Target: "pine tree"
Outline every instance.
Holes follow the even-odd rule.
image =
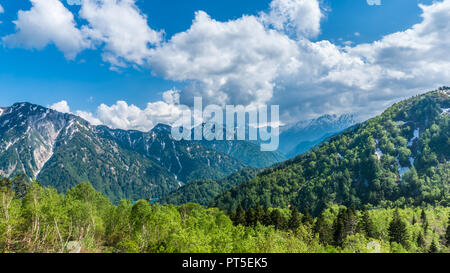
[[[395,242],[407,247],[407,231],[405,222],[400,217],[398,209],[396,209],[393,216],[393,220],[391,222],[389,226],[388,233],[389,231],[390,242]]]
[[[239,206],[236,211],[235,215],[234,224],[237,225],[241,225],[245,226],[246,224],[246,215],[245,210],[241,207],[243,206]]]
[[[427,220],[427,218],[426,213],[424,209],[422,209],[421,214],[421,219],[423,225]]]
[[[305,209],[305,213],[302,219],[302,223],[305,225],[310,225],[312,224],[314,220],[310,213],[309,212],[308,208],[306,211]]]
[[[450,216],[448,222],[447,226],[445,238],[446,240],[446,246],[449,247],[450,247]]]
[[[429,225],[426,213],[424,209],[422,209],[421,216],[422,226],[425,234],[425,236],[428,232]]]
[[[363,211],[361,222],[361,228],[367,237],[372,238],[376,238],[376,229],[371,218],[370,217],[369,212],[366,206],[364,206]]]
[[[265,207],[264,212],[262,219],[262,223],[264,226],[268,226],[275,225],[272,223],[271,214],[267,208],[266,209]]]
[[[273,209],[271,213],[271,218],[272,222],[276,229],[283,229],[284,227],[284,219],[281,213],[278,209]]]
[[[439,250],[438,249],[437,244],[435,240],[433,240],[431,244],[429,249],[429,253],[438,253]]]
[[[328,245],[333,243],[333,231],[331,226],[327,224],[324,215],[322,214],[317,220],[315,224],[313,229],[314,233],[319,235],[320,242],[324,245]]]
[[[339,212],[339,213],[333,224],[333,238],[334,244],[338,246],[342,245],[343,241],[345,238],[345,211],[341,209]]]
[[[255,210],[251,208],[246,211],[246,218],[245,216],[246,221],[246,225],[249,226],[255,226],[257,222]]]
[[[294,231],[296,230],[300,227],[301,223],[301,219],[300,214],[296,207],[292,206],[291,205],[290,211],[291,209],[291,215],[288,223],[288,227],[289,229]]]
[[[417,239],[417,246],[421,248],[424,248],[425,246],[425,242],[422,232],[419,232]]]
[[[265,213],[264,209],[259,205],[258,205],[255,210],[255,219],[257,223],[264,224],[263,221],[264,221]]]
[[[426,213],[424,209],[422,209],[422,211],[420,215],[420,219],[422,222],[422,227],[426,236],[427,232],[428,234],[428,226],[429,228],[428,218]]]

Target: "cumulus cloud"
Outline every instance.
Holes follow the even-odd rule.
[[[450,0],[446,0],[427,6],[421,5],[423,21],[405,31],[387,35],[380,40],[369,44],[340,46],[327,41],[314,42],[301,36],[295,38],[289,35],[285,27],[272,29],[264,26],[265,17],[244,16],[236,20],[225,22],[218,22],[212,19],[205,13],[199,11],[190,29],[174,36],[155,51],[149,60],[155,74],[173,80],[190,82],[181,94],[181,101],[198,94],[215,103],[248,104],[268,103],[280,105],[283,121],[287,123],[318,116],[326,113],[331,114],[358,113],[362,119],[375,115],[396,101],[444,85],[448,85],[450,69],[449,41]],[[286,15],[284,22],[289,22],[292,16]],[[271,7],[276,5],[284,2],[273,1]]]
[[[242,103],[246,105],[254,103],[263,103],[272,97],[273,82],[280,70],[294,69],[298,64],[294,57],[299,53],[296,43],[285,35],[268,29],[254,16],[245,16],[236,20],[225,22],[219,22],[210,18],[205,12],[200,11],[196,13],[192,26],[187,31],[175,35],[166,43],[156,49],[148,60],[154,74],[173,80],[180,81],[189,80],[190,84],[184,91],[183,96],[191,98],[195,95],[201,95],[205,101],[221,104],[230,103]]]
[[[320,32],[320,22],[323,17],[323,14],[320,8],[319,2],[316,0],[273,0],[270,4],[270,13],[261,13],[261,18],[263,22],[274,27],[275,29],[289,33],[293,33],[299,37],[316,37]]]
[[[87,121],[91,124],[94,125],[102,125],[104,124],[101,120],[97,118],[90,112],[78,110],[75,114],[80,117]]]
[[[54,104],[49,107],[50,108],[56,111],[63,113],[70,113],[70,108],[67,101],[65,100],[63,100]]]
[[[168,90],[162,94],[163,100],[148,103],[144,109],[139,108],[139,107],[124,101],[118,101],[114,104],[109,106],[105,104],[101,104],[97,109],[95,113],[84,111],[76,111],[74,114],[79,116],[94,125],[104,125],[118,129],[135,130],[146,131],[150,130],[159,123],[168,124],[172,124],[178,120],[181,117],[183,106],[179,105],[179,98],[177,90]],[[66,101],[62,101],[52,106],[53,109],[63,112],[62,110],[68,110],[64,112],[71,112]]]
[[[48,44],[53,44],[64,53],[65,57],[69,59],[74,59],[78,53],[90,45],[83,37],[82,33],[76,26],[73,14],[68,10],[64,6],[59,0],[30,0],[32,5],[31,9],[27,11],[22,10],[18,12],[18,19],[14,22],[17,32],[7,36],[2,39],[5,44],[11,47],[23,47],[29,49],[44,49]]]
[[[4,13],[4,9],[0,3],[0,14],[3,13]]]
[[[216,21],[204,12],[198,11],[190,28],[163,41],[163,34],[148,27],[147,18],[138,8],[135,0],[84,0],[79,15],[87,22],[79,31],[73,24],[73,16],[56,0],[32,0],[33,6],[29,12],[19,12],[19,18],[16,22],[18,32],[3,39],[11,44],[18,43],[33,48],[40,48],[49,43],[54,43],[64,52],[76,52],[91,45],[103,49],[103,59],[114,67],[133,65],[150,68],[153,74],[167,79],[186,83],[182,91],[172,90],[163,94],[163,101],[148,103],[145,109],[120,101],[111,106],[100,105],[95,114],[83,112],[76,112],[96,124],[105,124],[115,128],[147,130],[159,122],[170,123],[172,112],[179,112],[179,102],[188,104],[194,95],[202,96],[205,103],[256,105],[267,103],[280,105],[283,123],[288,123],[325,114],[359,113],[363,119],[377,114],[395,101],[444,85],[449,85],[450,71],[450,56],[447,51],[450,46],[450,0],[437,1],[427,6],[421,5],[423,21],[404,31],[390,34],[377,41],[356,45],[349,43],[341,47],[328,41],[312,41],[320,32],[320,22],[324,16],[317,0],[272,0],[268,11],[255,16],[247,16],[224,22]],[[48,16],[46,12],[53,13],[43,3],[56,1],[60,4],[58,11],[66,20],[51,20],[46,18],[35,23],[30,18]],[[61,25],[69,28],[74,34],[68,39],[57,39],[56,28],[60,29]],[[49,32],[39,31],[47,24],[55,22],[67,22],[51,28]],[[62,40],[70,44],[80,45],[63,48]]]
[[[121,67],[125,66],[129,63],[140,65],[144,64],[145,59],[149,56],[151,50],[150,45],[156,45],[162,40],[161,33],[154,30],[149,27],[147,21],[147,16],[143,14],[135,4],[136,0],[84,0],[79,15],[88,22],[88,26],[83,26],[82,30],[85,35],[98,46],[103,46],[104,51],[103,56],[104,61],[108,62],[117,67]]]
[[[387,35],[380,40],[372,43],[357,45],[353,47],[338,48],[330,45],[329,51],[319,50],[325,53],[320,60],[315,60],[312,64],[321,66],[333,60],[340,60],[331,66],[325,66],[326,73],[312,81],[315,90],[326,89],[328,91],[316,91],[320,94],[328,94],[333,98],[317,103],[319,108],[321,103],[335,100],[339,103],[332,103],[342,111],[351,108],[368,116],[380,111],[390,104],[400,99],[444,85],[448,85],[448,80],[450,76],[450,58],[448,51],[450,44],[450,27],[448,23],[450,19],[450,1],[446,0],[427,6],[421,5],[423,21],[413,26],[408,30]]]

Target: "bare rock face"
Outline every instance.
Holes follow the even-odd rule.
[[[10,107],[1,109],[0,120],[0,175],[9,177],[19,174],[24,174],[35,179],[45,164],[52,156],[57,137],[62,129],[72,117],[40,106],[24,103],[17,103]]]

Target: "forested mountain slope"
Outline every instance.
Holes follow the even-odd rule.
[[[259,204],[265,207],[286,207],[294,205],[304,211],[308,210],[317,215],[332,202],[350,207],[362,207],[363,204],[386,205],[391,203],[417,205],[424,203],[449,205],[450,145],[449,111],[450,105],[449,88],[442,88],[437,91],[431,92],[405,100],[392,106],[381,115],[331,138],[308,154],[302,155],[277,166],[263,171],[255,178],[217,197],[211,205],[226,209],[236,209],[240,204],[245,208],[255,207]]]
[[[206,206],[217,196],[223,192],[239,185],[255,177],[258,172],[258,169],[244,169],[229,176],[223,179],[215,180],[209,179],[205,179],[193,181],[183,186],[161,199],[161,203],[166,204],[180,205],[190,203],[195,203]]]
[[[61,113],[44,107],[28,103],[17,103],[8,108],[0,108],[0,176],[11,177],[22,174],[34,179],[47,186],[53,186],[59,191],[63,192],[81,182],[89,182],[99,191],[105,194],[114,201],[122,199],[158,198],[175,190],[185,183],[199,179],[221,179],[248,166],[240,160],[195,142],[183,141],[177,142],[170,137],[170,126],[159,125],[149,132],[115,130],[102,126],[93,126],[86,121],[74,115]]]
[[[176,141],[171,138],[171,129],[168,125],[159,124],[149,132],[115,130],[102,126],[96,127],[101,135],[118,143],[122,148],[134,151],[147,158],[157,162],[164,167],[178,180],[184,183],[199,179],[220,179],[235,172],[247,167],[242,161],[193,141]]]

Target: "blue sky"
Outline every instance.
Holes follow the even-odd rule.
[[[179,79],[166,71],[151,75],[157,64],[146,65],[129,63],[124,67],[111,69],[112,65],[102,58],[102,46],[83,50],[73,59],[69,59],[51,42],[42,49],[28,49],[17,46],[11,46],[3,42],[0,52],[0,105],[6,106],[19,101],[27,101],[43,105],[49,105],[65,99],[72,109],[95,112],[100,104],[113,105],[120,99],[144,109],[147,103],[160,100],[163,93],[171,88],[182,90],[193,81],[198,81],[196,77]],[[418,4],[432,4],[433,0],[381,0],[381,5],[368,5],[366,0],[325,0],[320,3],[323,16],[320,22],[320,34],[307,39],[312,43],[326,40],[338,47],[342,47],[346,44],[355,47],[359,44],[366,43],[370,44],[392,33],[402,32],[421,22],[422,10]],[[203,10],[213,19],[222,22],[237,20],[244,15],[259,16],[260,12],[270,13],[270,0],[248,0],[244,1],[232,0],[222,1],[200,0],[168,0],[164,1],[154,0],[137,0],[136,7],[146,16],[148,27],[156,31],[164,31],[162,42],[168,42],[175,34],[184,32],[190,28],[195,17],[195,11]],[[17,32],[13,21],[17,19],[19,10],[30,10],[32,6],[29,0],[0,1],[5,13],[0,14],[0,38]],[[80,28],[88,22],[79,16],[80,6],[76,5],[72,6],[63,1],[67,9],[73,14],[76,21],[76,27]],[[411,93],[403,93],[399,96],[386,98],[386,103]],[[320,105],[311,110],[311,114],[321,114]],[[312,88],[312,83],[298,88]],[[330,107],[325,102],[322,107]],[[341,111],[349,111],[348,107]],[[411,90],[411,86],[404,89]]]

